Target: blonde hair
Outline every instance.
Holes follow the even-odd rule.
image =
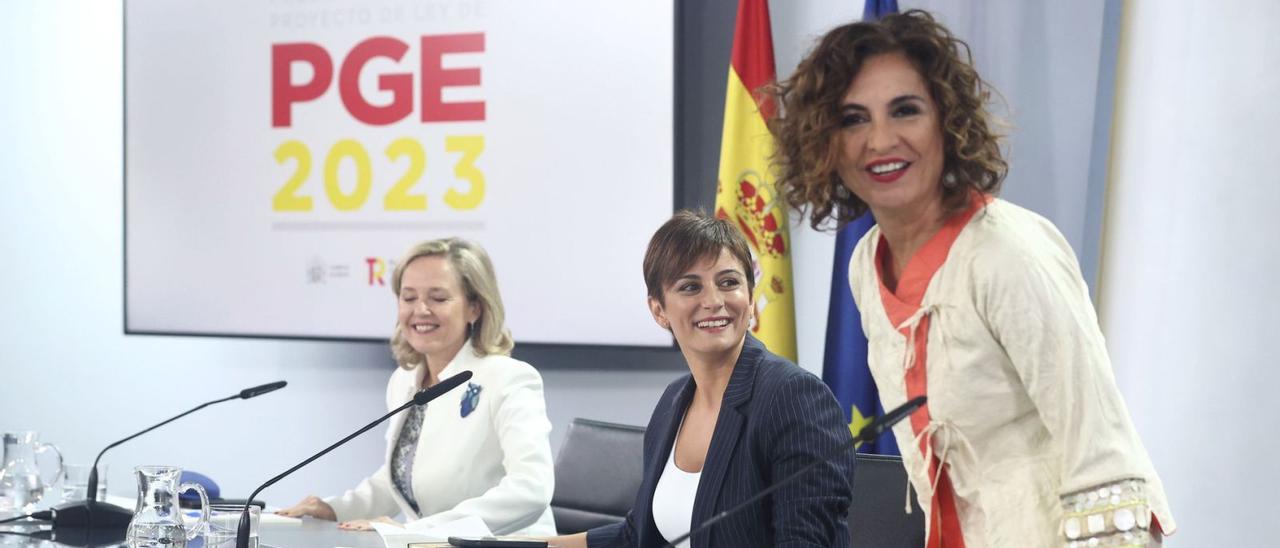
[[[396,265],[392,278],[391,288],[398,300],[405,268],[413,261],[421,257],[440,256],[446,258],[460,280],[468,303],[479,307],[479,317],[471,325],[468,334],[473,348],[478,355],[485,356],[494,354],[509,355],[514,345],[510,332],[505,326],[505,312],[491,260],[483,248],[476,243],[458,238],[445,238],[420,243],[410,248]],[[426,356],[412,348],[402,337],[402,328],[398,319],[390,343],[394,358],[401,368],[413,369],[427,361]]]

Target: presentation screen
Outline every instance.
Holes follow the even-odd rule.
[[[640,267],[648,236],[673,212],[674,2],[644,0],[441,0],[431,1],[293,0],[125,1],[125,324],[126,332],[280,337],[386,339],[394,329],[396,306],[390,279],[399,256],[415,242],[453,236],[478,242],[493,258],[510,328],[519,343],[669,346],[672,340],[649,316]]]

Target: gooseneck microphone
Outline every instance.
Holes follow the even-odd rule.
[[[120,529],[122,531],[126,528],[133,515],[132,511],[96,500],[98,479],[97,465],[105,452],[113,448],[185,416],[212,405],[235,399],[248,399],[274,391],[287,386],[287,381],[279,381],[245,389],[231,396],[207,402],[120,440],[110,444],[97,455],[90,470],[87,485],[86,500],[70,503],[51,509],[50,519],[56,527]]]
[[[250,527],[249,505],[260,492],[354,438],[364,433],[413,405],[423,405],[433,400],[466,382],[473,376],[472,371],[464,371],[452,376],[416,393],[411,400],[392,410],[363,427],[280,474],[270,479],[253,491],[247,499],[238,526],[236,542],[236,548],[248,548],[248,539]]]
[[[269,393],[279,389],[283,388],[287,385],[287,381],[278,381],[241,390],[238,397],[242,399],[248,399]]]
[[[696,533],[702,532],[721,520],[737,513],[762,499],[774,491],[792,482],[818,466],[826,463],[836,456],[860,443],[873,441],[895,424],[910,415],[925,404],[927,400],[927,396],[919,396],[882,415],[875,418],[860,430],[858,435],[832,449],[815,461],[763,490],[745,501],[706,520],[685,534],[677,537],[665,544],[663,548],[673,548]]]

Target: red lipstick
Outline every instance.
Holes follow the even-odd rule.
[[[891,183],[899,179],[907,170],[912,164],[901,158],[892,157],[894,158],[884,158],[871,161],[864,168],[868,175],[873,181],[881,183]],[[886,167],[892,168],[888,171],[882,171]],[[880,172],[876,173],[878,167]]]

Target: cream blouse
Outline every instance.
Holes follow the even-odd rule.
[[[942,462],[951,481],[962,535],[968,547],[1091,546],[1143,546],[1150,537],[1148,527],[1171,534],[1176,527],[1160,482],[1121,398],[1086,286],[1071,247],[1051,223],[1032,212],[998,199],[975,198],[971,217],[935,237],[955,241],[919,252],[907,266],[895,294],[882,285],[875,261],[883,241],[879,227],[873,227],[857,244],[849,266],[850,285],[869,341],[869,364],[886,410],[908,400],[908,372],[918,367],[928,380],[916,387],[928,395],[928,411],[917,425],[902,421],[893,429],[912,483],[928,514],[938,475],[930,472],[929,461]],[[918,289],[916,304],[897,299],[914,283]]]

